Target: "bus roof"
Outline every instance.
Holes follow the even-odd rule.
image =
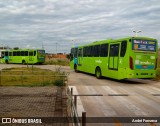
[[[129,37],[117,39],[109,39],[97,41],[91,43],[78,46],[74,47],[75,48],[87,46],[95,45],[107,43],[113,43],[119,41],[123,41],[131,39],[137,39],[148,40],[157,41],[157,39],[149,37],[135,36],[133,37]]]
[[[40,50],[45,50],[43,49],[9,49],[4,51],[27,51]]]

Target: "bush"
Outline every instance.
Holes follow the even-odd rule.
[[[52,83],[56,86],[64,86],[64,84],[63,79],[57,79]]]

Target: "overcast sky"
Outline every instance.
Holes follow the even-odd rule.
[[[42,45],[48,53],[56,53],[56,44],[57,46],[57,52],[68,53],[70,49],[74,42],[76,45],[88,43],[99,40],[102,40],[110,38],[114,39],[123,37],[134,36],[133,30],[139,30],[143,31],[137,35],[142,36],[146,36],[155,38],[160,40],[160,0],[0,0],[0,44],[6,45],[11,47],[30,48],[42,48]]]

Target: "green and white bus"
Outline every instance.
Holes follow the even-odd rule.
[[[16,50],[6,50],[1,52],[2,58],[1,62],[4,63],[15,63],[30,64],[41,64],[45,62],[45,50],[41,49],[20,49]]]
[[[93,43],[81,46],[76,46],[72,48],[71,47],[71,52],[70,67],[76,71],[80,71],[88,73],[95,74],[97,78],[101,78],[102,76],[116,79],[121,80],[119,79],[138,78],[152,78],[156,77],[157,58],[158,54],[158,44],[157,40],[153,38],[143,37],[126,37],[128,38],[123,38],[114,40],[112,39],[100,41],[93,42]]]

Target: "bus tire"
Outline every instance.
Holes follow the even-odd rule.
[[[101,70],[98,66],[95,71],[96,78],[99,79],[102,77],[101,74]]]
[[[22,64],[25,65],[26,64],[25,60],[22,60]]]
[[[75,63],[74,67],[74,71],[77,73],[78,73],[77,66]]]
[[[9,64],[8,60],[5,60],[5,63],[8,64]]]

